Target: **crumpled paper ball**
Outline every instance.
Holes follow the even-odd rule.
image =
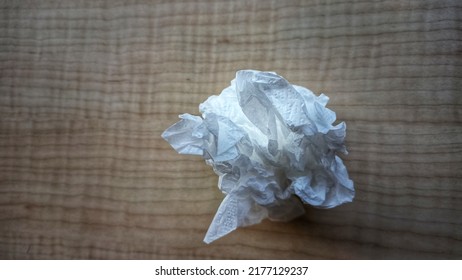
[[[206,234],[204,242],[209,243],[229,233],[239,227],[253,225],[267,218],[274,221],[289,221],[301,215],[305,212],[302,202],[320,208],[331,208],[347,202],[351,202],[355,194],[353,183],[349,178],[346,168],[336,152],[347,153],[344,141],[347,126],[342,122],[333,126],[337,114],[326,107],[329,98],[323,94],[317,96],[304,87],[290,84],[287,80],[273,72],[263,72],[252,70],[241,70],[236,73],[236,78],[217,96],[212,96],[199,106],[202,117],[188,114],[179,115],[181,120],[167,129],[161,136],[179,153],[202,156],[219,177],[218,186],[225,196]]]

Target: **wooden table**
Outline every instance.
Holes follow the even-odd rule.
[[[408,259],[450,259],[462,257],[462,8],[460,1],[344,1],[119,1],[0,1],[0,258],[30,259],[156,259],[273,258]],[[178,155],[160,136],[162,131],[178,120],[176,115],[186,112],[198,115],[198,104],[227,87],[237,69],[275,70],[290,81],[331,97],[328,107],[336,111],[338,120],[347,122],[347,144],[350,154],[343,157],[358,194],[354,202],[331,210],[319,210],[306,206],[306,216],[289,223],[268,222],[239,230],[207,246],[201,241],[223,196],[217,188],[217,177],[200,157]]]

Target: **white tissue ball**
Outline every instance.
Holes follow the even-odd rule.
[[[210,97],[199,106],[202,117],[186,114],[180,115],[181,121],[168,128],[162,135],[178,153],[201,155],[219,176],[219,187],[226,196],[219,209],[206,236],[205,241],[210,242],[228,233],[237,227],[255,224],[266,218],[281,221],[286,221],[303,214],[304,210],[300,201],[321,208],[330,208],[347,202],[351,202],[355,194],[353,184],[342,161],[335,153],[339,152],[347,154],[344,142],[346,127],[344,122],[334,125],[336,114],[325,106],[330,98],[323,94],[317,96],[304,87],[290,84],[287,80],[273,72],[263,72],[252,70],[241,70],[236,73],[236,77],[220,95]]]

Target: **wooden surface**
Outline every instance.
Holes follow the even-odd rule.
[[[0,258],[29,259],[68,259],[245,258],[338,258],[343,259],[462,258],[462,27],[462,3],[458,1],[288,1],[186,1],[0,1]],[[238,230],[211,245],[204,245],[202,239],[223,196],[217,188],[217,177],[199,157],[178,155],[160,136],[161,132],[176,121],[179,113],[198,113],[198,104],[227,86],[237,70],[246,68],[276,71],[290,81],[331,97],[329,105],[347,125],[347,145],[351,154],[343,158],[357,189],[357,196],[353,203],[330,210],[319,210],[308,207],[306,216],[289,223],[268,222]]]

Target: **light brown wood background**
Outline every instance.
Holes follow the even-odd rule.
[[[462,3],[458,1],[344,1],[185,1],[0,1],[0,258],[28,259],[95,258],[99,259],[280,258],[338,258],[342,259],[423,258],[462,258]],[[217,188],[217,177],[199,157],[178,155],[160,136],[161,132],[176,121],[179,113],[198,113],[198,104],[227,86],[237,70],[246,68],[276,71],[290,81],[331,97],[329,107],[337,112],[338,119],[347,123],[347,145],[351,154],[343,158],[357,189],[357,196],[353,203],[330,210],[319,210],[308,207],[306,216],[289,223],[268,222],[238,230],[209,246],[201,241],[223,196]]]

